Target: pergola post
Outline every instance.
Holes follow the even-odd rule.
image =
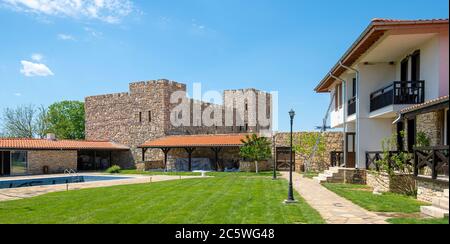
[[[215,159],[216,169],[218,172],[219,168],[219,154],[222,149],[223,148],[217,147],[212,147],[211,149],[215,154]]]
[[[195,150],[195,148],[185,148],[185,149],[188,154],[188,171],[192,171],[192,154]]]
[[[164,170],[167,171],[167,166],[168,154],[171,149],[172,148],[161,148],[162,152],[163,150],[164,156]]]
[[[148,149],[149,148],[142,148],[142,162],[145,162],[145,154]]]

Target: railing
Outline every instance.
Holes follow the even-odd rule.
[[[356,113],[356,97],[351,98],[348,102],[348,116],[350,116]]]
[[[366,169],[380,171],[381,169],[381,165],[377,162],[384,159],[385,155],[385,153],[381,151],[368,151],[370,152],[366,152]],[[401,153],[403,151],[389,151],[388,153],[388,157],[390,158],[394,155]],[[391,170],[393,166],[394,167],[392,162],[388,161],[388,165],[387,165]],[[411,165],[410,161],[407,162],[407,164]],[[407,153],[405,150],[403,153]]]
[[[447,177],[450,175],[448,170],[449,164],[449,146],[437,146],[435,147],[428,147],[414,148],[414,175],[417,176],[421,175],[420,171],[424,171],[427,166],[431,171],[431,179],[437,179],[439,175],[443,175]]]
[[[331,167],[341,167],[345,166],[344,159],[344,152],[340,151],[333,151],[330,153],[330,157]]]
[[[419,104],[424,102],[425,92],[425,81],[396,81],[389,85],[370,94],[370,112],[380,109],[389,105],[400,104]]]

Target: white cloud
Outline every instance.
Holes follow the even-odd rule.
[[[132,13],[134,9],[134,6],[131,0],[0,0],[2,2],[6,5],[18,11],[33,13],[41,15],[60,16],[69,17],[79,19],[83,18],[94,19],[113,24],[120,23],[122,19]]]
[[[20,93],[14,93],[14,97],[15,96],[19,97],[23,95]]]
[[[22,67],[23,68],[19,71],[23,74],[28,77],[39,76],[53,76],[54,74],[45,64],[39,63],[35,63],[28,61],[23,60],[21,61]]]
[[[36,53],[34,55],[33,53],[31,57],[32,59],[33,60],[39,62],[41,62],[43,59],[44,58],[42,54]]]
[[[66,34],[58,34],[58,36],[57,36],[59,40],[70,41],[74,41],[75,39],[72,35]]]

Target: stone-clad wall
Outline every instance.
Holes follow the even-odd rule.
[[[43,170],[44,166],[49,166],[49,173],[53,174],[56,173],[63,173],[65,169],[77,169],[77,151],[28,151],[28,174],[44,174]]]
[[[326,151],[322,154],[317,153],[311,161],[311,170],[322,171],[329,168],[331,163],[330,160],[330,153],[333,151],[343,151],[343,134],[338,132],[326,132],[321,139],[326,141],[325,142]],[[290,133],[278,133],[275,138],[275,143],[277,147],[289,147]],[[296,170],[299,171],[302,167],[310,155],[304,155],[296,153],[295,157],[296,165]],[[306,135],[312,133],[317,135],[321,133],[315,132],[295,132],[293,136],[294,140],[294,144],[299,138],[301,145],[302,141],[301,138]]]
[[[172,94],[177,91],[181,91],[186,92],[186,85],[168,80],[157,80],[153,81],[130,83],[129,92],[87,97],[85,100],[86,122],[86,140],[106,140],[115,142],[129,146],[131,149],[131,154],[125,155],[120,155],[120,165],[128,168],[135,167],[136,161],[142,161],[142,150],[137,147],[147,141],[170,135],[213,134],[243,133],[242,127],[236,126],[222,127],[190,126],[174,127],[170,122],[171,111],[179,104],[173,104],[169,102]],[[163,155],[161,150],[150,150],[146,152],[145,161],[163,160]],[[203,112],[210,104],[195,102],[191,99],[187,99],[191,102],[191,121],[193,114],[193,103],[198,104]],[[269,101],[267,110],[270,111],[270,95],[253,89],[249,89],[269,97]],[[247,132],[259,132],[260,126],[250,127]],[[224,116],[225,112],[224,106],[219,105],[214,105],[220,107]]]
[[[442,145],[443,139],[442,141],[443,136],[442,134],[443,130],[443,126],[444,116],[443,111],[438,111],[436,112],[432,112],[418,115],[416,119],[417,132],[424,132],[430,140],[431,147],[432,146]]]

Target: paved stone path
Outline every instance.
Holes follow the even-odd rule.
[[[304,177],[297,173],[293,173],[293,177],[294,189],[304,198],[309,205],[318,211],[327,223],[332,224],[387,224],[386,220],[387,218],[366,210],[343,198],[325,188],[315,181]],[[282,172],[282,177],[288,179],[290,173],[286,172]]]
[[[155,176],[131,175],[116,175],[123,177],[131,177],[128,179],[115,180],[107,181],[100,181],[81,183],[73,183],[69,184],[69,190],[75,190],[93,188],[123,185],[138,184],[154,182],[173,180],[187,179],[194,178],[201,178],[201,176],[167,176],[163,175]],[[67,191],[66,183],[61,185],[57,185],[37,186],[20,188],[6,189],[0,189],[0,202],[7,201],[29,198],[53,192]],[[3,178],[0,180],[19,179],[26,179],[47,178],[66,176],[68,175],[48,175],[44,176],[38,176],[16,177]],[[99,174],[79,174],[82,175],[89,175],[93,176],[97,175],[106,176]]]

